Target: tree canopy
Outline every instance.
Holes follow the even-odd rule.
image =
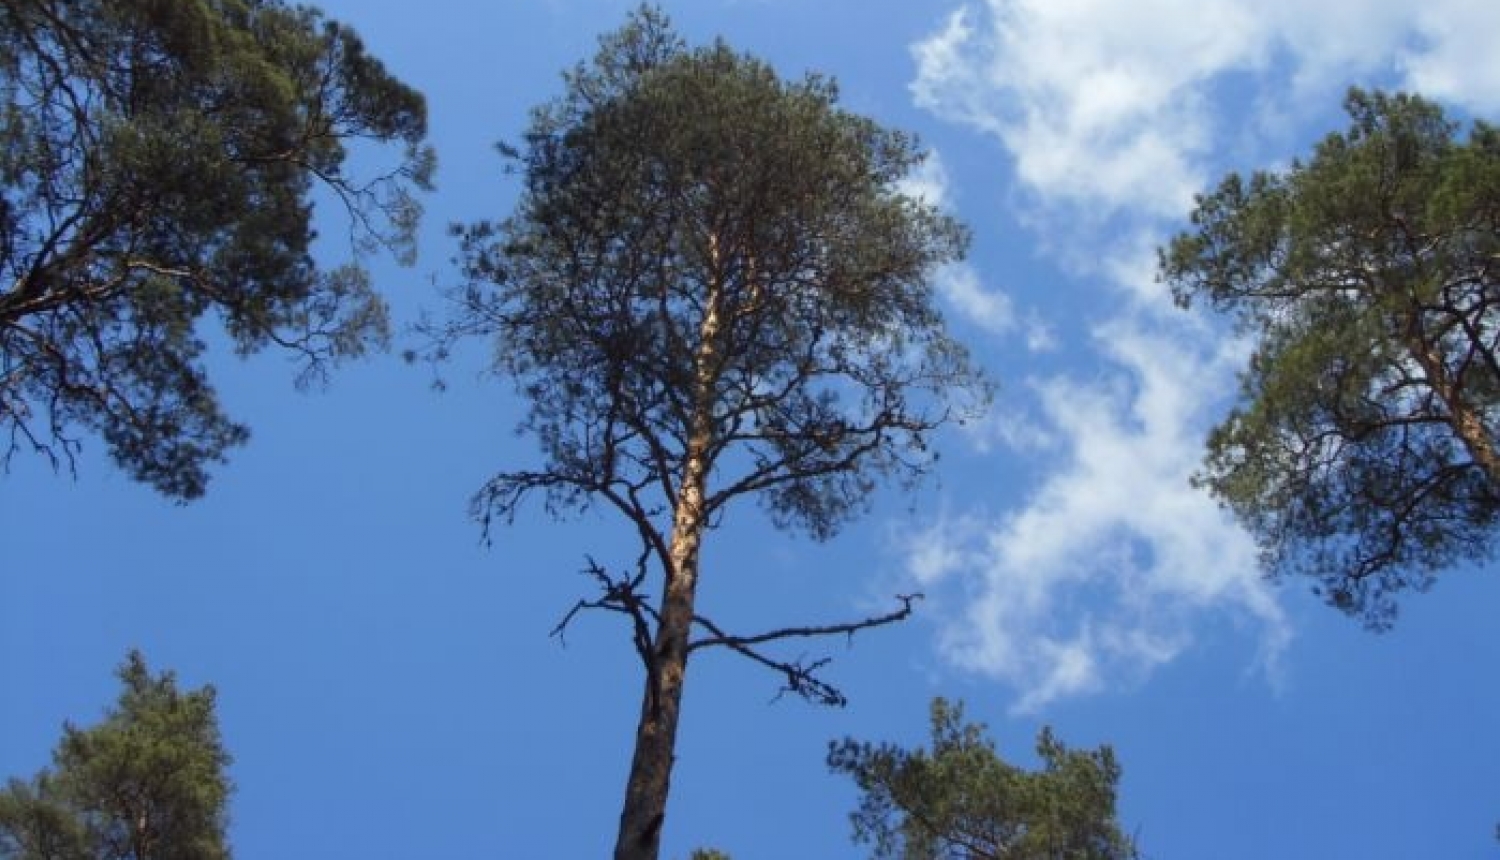
[[[1131,838],[1120,828],[1115,809],[1116,786],[1122,772],[1109,746],[1090,751],[1070,750],[1045,728],[1038,737],[1036,750],[1043,767],[1031,773],[999,758],[982,724],[965,723],[962,706],[938,698],[931,704],[931,749],[908,750],[894,744],[874,744],[847,739],[830,744],[829,768],[852,778],[862,793],[858,810],[851,815],[856,841],[871,844],[875,857],[908,860],[1122,860],[1138,856]]]
[[[1500,508],[1500,459],[1495,448],[1500,391],[1500,130],[1475,121],[1466,138],[1438,106],[1419,97],[1352,91],[1347,99],[1351,128],[1325,137],[1308,160],[1281,171],[1229,176],[1212,193],[1199,197],[1191,228],[1162,252],[1161,273],[1183,306],[1197,300],[1230,314],[1257,340],[1235,408],[1209,438],[1206,464],[1199,478],[1258,538],[1268,570],[1315,575],[1330,602],[1378,627],[1391,621],[1401,589],[1424,589],[1447,566],[1491,556]]]
[[[208,466],[247,438],[247,428],[223,413],[204,367],[204,315],[217,316],[234,348],[244,355],[274,345],[299,358],[305,380],[320,375],[329,363],[385,342],[386,309],[357,263],[322,271],[310,257],[314,194],[344,207],[356,258],[381,245],[410,261],[419,208],[413,193],[428,187],[433,166],[422,96],[390,75],[350,29],[310,9],[268,0],[14,0],[0,9],[0,271],[0,445],[4,459],[25,448],[71,465],[84,431],[101,434],[113,459],[131,475],[176,499],[190,499],[204,492]],[[400,156],[376,175],[358,176],[346,170],[350,144],[360,141],[399,144]]]
[[[117,704],[96,727],[80,729],[68,724],[53,757],[53,765],[28,782],[13,778],[0,794],[0,858],[7,860],[214,860],[231,856],[225,834],[230,783],[225,771],[231,760],[221,741],[215,714],[215,692],[211,687],[179,692],[173,674],[151,675],[141,655],[133,651],[118,672],[123,688]]]
[[[964,350],[946,335],[929,280],[934,267],[960,257],[967,241],[963,227],[897,187],[924,155],[911,138],[839,108],[834,83],[817,75],[786,82],[768,65],[721,44],[689,49],[655,8],[644,7],[604,40],[596,57],[565,76],[565,94],[537,109],[521,145],[508,150],[523,180],[522,196],[509,218],[472,224],[460,230],[466,279],[455,316],[439,334],[439,355],[454,337],[493,337],[496,370],[514,380],[530,409],[522,427],[541,445],[541,467],[495,475],[474,501],[479,518],[508,520],[534,494],[556,513],[598,505],[619,513],[641,542],[640,556],[617,571],[589,562],[602,594],[579,604],[628,616],[647,681],[617,857],[656,857],[688,653],[723,646],[780,671],[789,690],[837,704],[843,697],[813,674],[819,665],[780,660],[762,649],[779,639],[853,630],[906,616],[911,598],[890,615],[851,624],[785,628],[744,636],[725,630],[696,608],[700,543],[736,500],[757,499],[777,524],[825,539],[866,506],[881,479],[916,479],[930,464],[928,432],[958,415],[964,396],[984,393]]]

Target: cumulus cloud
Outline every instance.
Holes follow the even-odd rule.
[[[1245,353],[1220,333],[1173,311],[1154,277],[1154,249],[1190,208],[1192,194],[1229,167],[1278,161],[1290,154],[1274,136],[1315,117],[1326,123],[1346,87],[1352,83],[1410,89],[1482,112],[1500,108],[1500,65],[1485,41],[1500,30],[1500,5],[1488,0],[1431,0],[1422,4],[1373,0],[1329,0],[1312,6],[1291,0],[977,0],[952,10],[912,51],[918,69],[910,90],[918,106],[995,142],[1007,156],[1026,222],[1072,277],[1095,284],[1113,299],[1097,302],[1075,370],[1032,383],[1032,415],[984,425],[981,436],[1030,452],[1046,450],[1049,466],[1036,486],[1007,511],[945,516],[911,540],[909,573],[941,598],[941,649],[956,665],[1012,683],[1024,710],[1140,678],[1190,648],[1199,624],[1226,615],[1250,621],[1269,664],[1293,635],[1272,589],[1259,577],[1252,541],[1207,497],[1189,486],[1207,426],[1215,420]],[[970,296],[966,315],[1018,325],[1010,303],[990,307]],[[946,290],[956,305],[966,307],[961,279]]]

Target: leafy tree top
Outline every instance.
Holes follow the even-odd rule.
[[[920,860],[1119,860],[1138,856],[1131,839],[1121,830],[1115,811],[1115,793],[1121,770],[1109,746],[1090,751],[1070,750],[1046,728],[1039,734],[1036,751],[1043,767],[1031,773],[999,758],[982,724],[965,723],[962,706],[938,698],[931,705],[931,749],[908,750],[894,744],[874,744],[847,739],[830,745],[829,767],[852,778],[862,793],[859,808],[851,815],[856,841],[872,844],[875,857]]]
[[[1323,140],[1308,161],[1296,161],[1285,171],[1230,176],[1212,193],[1199,198],[1191,230],[1177,237],[1162,254],[1161,273],[1183,305],[1199,300],[1231,315],[1258,339],[1233,412],[1212,434],[1201,479],[1258,537],[1269,569],[1318,577],[1330,602],[1378,627],[1392,620],[1398,591],[1429,586],[1438,571],[1459,561],[1489,557],[1500,507],[1500,459],[1496,455],[1500,368],[1496,353],[1500,303],[1500,132],[1476,121],[1465,140],[1440,107],[1417,96],[1352,91],[1346,102],[1352,126]]]
[[[317,378],[328,364],[385,342],[386,309],[356,265],[321,271],[310,256],[314,189],[343,205],[357,255],[381,246],[410,261],[419,208],[413,193],[428,188],[433,167],[422,96],[389,74],[353,31],[308,7],[289,7],[276,0],[14,0],[0,8],[0,278],[0,421],[0,456],[30,448],[70,464],[84,430],[101,433],[114,459],[133,476],[175,499],[193,499],[205,490],[208,466],[246,438],[247,429],[223,414],[203,366],[202,319],[216,315],[241,354],[276,345],[302,360],[304,379]],[[385,171],[364,177],[348,171],[349,146],[360,141],[396,144],[401,153]]]
[[[117,704],[98,725],[83,729],[68,724],[53,757],[53,766],[28,783],[13,779],[0,794],[0,856],[9,860],[212,860],[231,856],[225,834],[230,783],[225,771],[231,760],[222,743],[217,724],[213,687],[181,692],[171,672],[152,676],[140,654],[133,651],[118,672],[123,688]]]
[[[521,200],[510,219],[473,224],[461,230],[468,286],[460,298],[460,319],[445,333],[494,335],[496,368],[513,377],[532,405],[525,427],[541,440],[547,468],[497,479],[480,501],[481,511],[508,516],[521,496],[540,489],[560,509],[606,499],[637,519],[673,509],[689,457],[700,457],[714,474],[703,512],[714,518],[734,496],[757,494],[777,521],[825,538],[867,502],[877,475],[918,472],[929,462],[923,433],[954,415],[943,396],[982,391],[962,349],[945,334],[928,279],[934,267],[960,257],[968,238],[960,224],[898,191],[895,184],[923,158],[913,139],[838,108],[835,84],[819,76],[784,82],[768,65],[719,43],[694,50],[683,45],[658,11],[646,7],[604,42],[595,60],[568,73],[564,95],[536,110],[522,148],[507,148],[525,181]]]

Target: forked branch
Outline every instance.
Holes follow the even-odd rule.
[[[633,644],[649,675],[655,675],[655,661],[651,646],[651,625],[659,620],[658,614],[648,595],[639,591],[647,576],[648,547],[637,559],[634,573],[614,575],[590,557],[586,557],[587,565],[581,572],[593,578],[601,588],[601,596],[592,600],[580,598],[552,629],[551,634],[566,644],[565,634],[568,626],[581,610],[600,609],[625,615],[631,619]]]
[[[709,647],[725,647],[783,676],[784,682],[776,697],[790,693],[819,704],[842,707],[848,702],[840,690],[817,675],[819,671],[831,662],[831,658],[807,659],[804,655],[793,659],[780,659],[766,654],[760,646],[782,640],[843,635],[851,641],[856,632],[905,620],[913,613],[913,603],[924,596],[918,594],[896,595],[901,607],[888,613],[836,624],[786,627],[748,636],[731,635],[712,620],[696,615],[693,621],[708,634],[688,644],[688,652]],[[598,597],[576,601],[550,632],[566,645],[566,630],[581,611],[597,609],[624,615],[631,620],[633,645],[647,672],[654,677],[656,664],[652,643],[652,631],[660,622],[659,614],[649,595],[640,591],[647,577],[650,552],[648,547],[637,558],[633,572],[612,573],[589,556],[582,572],[595,580],[600,590]]]

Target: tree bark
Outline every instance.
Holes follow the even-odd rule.
[[[1425,374],[1433,391],[1448,410],[1447,421],[1475,464],[1485,473],[1492,486],[1500,490],[1500,454],[1496,451],[1488,428],[1478,410],[1469,403],[1460,387],[1453,381],[1437,348],[1429,343],[1420,333],[1420,322],[1413,322],[1409,327],[1408,346],[1414,358]]]
[[[722,283],[718,276],[719,252],[717,236],[708,237],[712,276],[694,360],[695,369],[693,409],[685,459],[674,509],[663,602],[649,660],[632,762],[614,855],[615,860],[657,860],[672,771],[699,572],[699,549],[705,525],[704,506],[714,433],[713,410],[718,373],[721,319]]]
[[[659,856],[661,829],[664,821],[683,691],[698,573],[698,549],[702,531],[700,475],[695,488],[685,481],[674,518],[674,532],[669,553],[674,571],[668,578],[664,603],[652,649],[653,665],[647,674],[626,796],[614,856],[616,860],[655,860]]]

